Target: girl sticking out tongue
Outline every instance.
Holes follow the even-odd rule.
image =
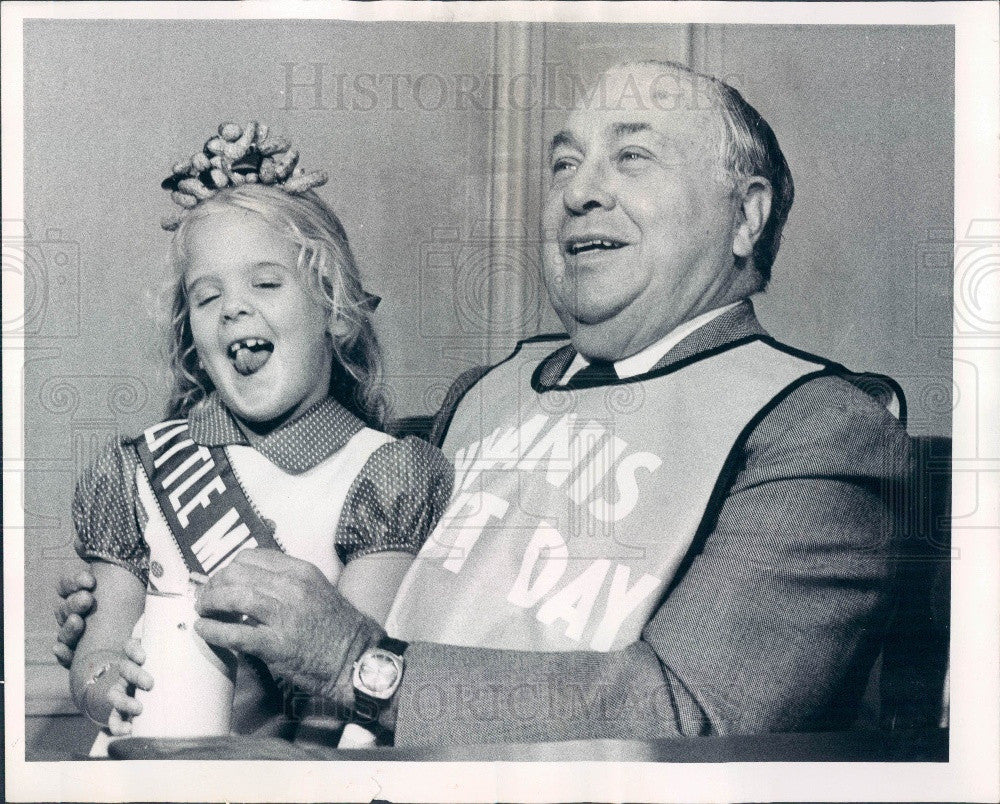
[[[283,552],[312,563],[358,608],[383,623],[401,579],[449,500],[453,471],[439,451],[416,439],[397,440],[379,431],[387,410],[381,391],[382,357],[372,324],[373,297],[364,292],[343,225],[314,191],[319,174],[295,175],[294,160],[277,152],[254,123],[246,131],[230,124],[167,182],[184,210],[172,224],[171,261],[175,269],[168,351],[174,382],[166,418],[187,425],[186,437],[210,456],[223,452],[245,494]],[[71,667],[71,687],[80,709],[118,735],[130,732],[129,718],[142,711],[130,688],[151,689],[158,681],[142,668],[144,647],[129,638],[143,609],[147,586],[160,592],[185,591],[190,572],[209,574],[213,569],[186,564],[138,455],[142,435],[110,446],[79,481],[73,507],[74,523],[96,580],[94,606]],[[294,715],[283,705],[282,691],[259,661],[254,672],[238,673],[233,730],[246,733],[265,726],[286,734],[310,711],[300,698]],[[229,505],[204,467],[176,482],[179,511]]]

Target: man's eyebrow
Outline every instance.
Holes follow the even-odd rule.
[[[623,122],[614,125],[612,130],[615,138],[619,138],[634,134],[653,131],[652,126],[644,122]]]
[[[574,148],[578,150],[583,150],[570,131],[564,129],[556,133],[551,139],[548,150],[548,155],[550,159],[557,148],[562,147]]]
[[[612,128],[612,135],[615,140],[632,134],[648,132],[654,132],[653,127],[647,122],[623,122],[615,124]],[[565,129],[558,132],[553,136],[549,146],[548,152],[550,160],[556,148],[567,147],[583,151],[578,141],[570,131]]]

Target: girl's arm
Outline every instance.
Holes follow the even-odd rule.
[[[455,470],[439,450],[416,438],[408,437],[387,443],[375,451],[354,482],[343,509],[337,535],[337,553],[346,565],[338,582],[338,591],[358,609],[384,625],[403,579],[417,554],[446,508],[452,491]]]
[[[402,581],[414,558],[411,553],[399,551],[388,551],[364,555],[351,560],[345,567],[337,583],[338,590],[352,605],[384,626],[395,597]]]
[[[78,645],[70,670],[70,688],[74,701],[81,710],[94,720],[103,723],[108,722],[113,707],[109,699],[111,689],[120,679],[120,664],[125,657],[124,649],[144,608],[145,587],[135,575],[119,566],[95,560],[90,566],[96,581],[94,592],[95,605],[87,620],[87,627]],[[89,683],[105,667],[109,666],[94,683]]]

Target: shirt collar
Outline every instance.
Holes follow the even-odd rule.
[[[337,452],[364,426],[363,422],[330,396],[318,402],[297,418],[280,426],[253,446],[273,463],[286,472],[297,474],[307,471]],[[190,437],[197,443],[204,446],[251,445],[231,414],[214,391],[188,415]]]
[[[719,308],[713,309],[683,323],[659,340],[634,355],[615,362],[614,366],[617,376],[621,379],[632,377],[648,372],[675,346],[692,333],[719,316],[741,304],[741,300]],[[559,382],[563,386],[577,373],[589,364],[588,360],[577,353]]]

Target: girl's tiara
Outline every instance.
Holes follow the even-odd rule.
[[[300,194],[326,183],[328,177],[325,171],[305,172],[298,164],[299,153],[290,147],[289,141],[280,137],[268,138],[268,126],[251,122],[243,129],[237,123],[227,122],[219,126],[217,135],[209,139],[201,151],[173,165],[171,176],[161,183],[162,188],[170,191],[172,200],[182,208],[189,209],[210,198],[223,188],[257,183],[277,186],[291,194]],[[182,217],[176,213],[161,220],[162,228],[172,232],[179,226]]]

